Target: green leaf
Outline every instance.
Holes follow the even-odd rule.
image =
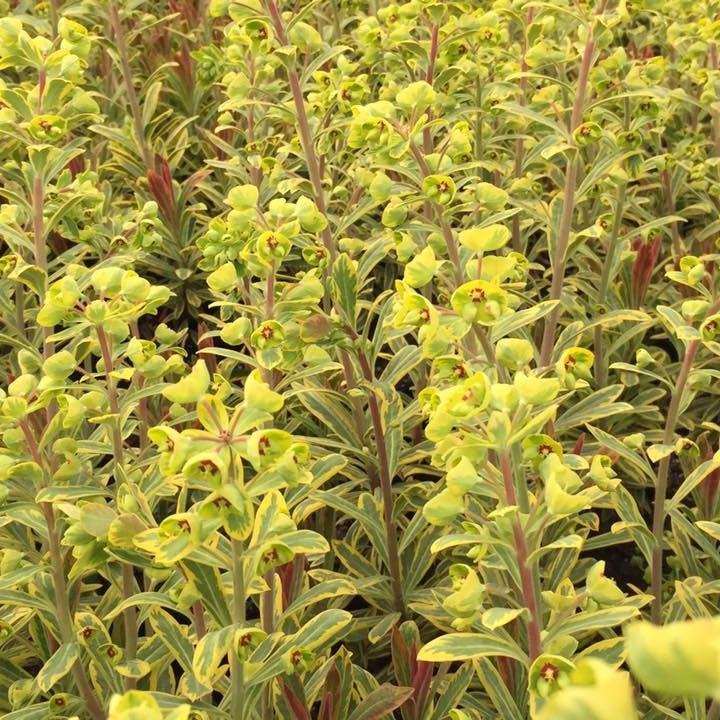
[[[356,587],[348,580],[343,578],[339,578],[318,583],[297,598],[284,612],[283,617],[288,617],[297,612],[313,604],[326,599],[356,594]]]
[[[505,682],[494,665],[489,659],[481,657],[473,661],[473,665],[482,684],[502,720],[526,720],[526,714],[519,709]]]
[[[451,678],[449,683],[443,685],[436,699],[432,715],[429,720],[444,720],[452,709],[458,706],[466,692],[474,676],[474,670],[471,664],[464,664]]]
[[[336,643],[345,633],[343,631],[352,619],[352,615],[347,611],[336,609],[329,609],[321,612],[305,624],[292,638],[292,644],[297,645],[309,650],[315,650],[331,640]]]
[[[37,675],[36,680],[37,685],[43,692],[47,692],[53,688],[62,678],[70,672],[74,664],[78,660],[80,653],[80,648],[77,642],[70,642],[62,645],[45,664]]]
[[[156,607],[164,607],[175,610],[176,605],[166,593],[156,592],[142,592],[131,596],[117,605],[108,613],[104,616],[103,620],[107,622],[119,616],[123,611],[129,607],[145,606]]]
[[[668,502],[666,507],[668,511],[679,506],[685,497],[697,487],[709,475],[720,468],[720,453],[716,453],[711,459],[704,462],[691,473],[687,477]]]
[[[453,633],[434,639],[421,648],[418,654],[418,660],[433,662],[451,662],[476,658],[501,656],[514,658],[522,663],[527,663],[527,657],[515,643],[497,634],[485,633]]]
[[[415,691],[413,687],[398,687],[386,683],[382,685],[367,696],[353,711],[348,720],[381,720],[395,709],[401,706]]]
[[[398,623],[402,616],[399,612],[394,612],[384,616],[377,624],[376,624],[371,628],[368,634],[368,639],[371,644],[375,644],[385,637],[390,630]]]
[[[699,521],[695,523],[701,530],[709,535],[719,542],[720,542],[720,523],[713,522],[707,521]]]
[[[163,396],[172,402],[180,404],[188,404],[197,402],[204,395],[208,388],[211,380],[205,361],[200,358],[194,366],[190,373],[175,384],[165,388],[162,392]]]
[[[198,681],[204,685],[212,686],[220,664],[223,659],[231,649],[235,628],[232,626],[207,633],[197,644],[192,660],[192,669]]]
[[[563,431],[600,419],[619,414],[626,414],[633,411],[633,405],[623,402],[614,402],[624,390],[624,385],[609,385],[596,391],[579,401],[573,401],[572,405],[559,417],[555,423],[556,430]]]
[[[492,328],[490,332],[491,340],[494,342],[524,327],[533,325],[538,321],[550,313],[557,305],[559,301],[552,300],[538,303],[529,308],[515,312],[499,320]]]
[[[494,630],[507,624],[526,612],[526,608],[519,608],[511,609],[499,607],[495,607],[483,612],[481,620],[483,625],[490,630]]]
[[[346,321],[353,327],[355,326],[357,297],[358,291],[357,271],[354,262],[344,253],[338,256],[333,263],[332,272],[332,284],[334,297],[340,309],[343,311]]]
[[[601,629],[615,627],[639,615],[639,610],[634,607],[621,606],[593,611],[584,611],[549,627],[547,641],[560,635],[572,635],[585,632],[595,632]]]

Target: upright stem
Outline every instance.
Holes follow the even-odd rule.
[[[298,129],[307,164],[313,190],[315,203],[320,211],[325,216],[327,209],[322,184],[322,172],[315,149],[299,78],[295,70],[291,68],[287,71],[296,112]],[[284,45],[289,44],[283,21],[276,0],[265,0],[265,6],[272,20],[277,36]],[[366,433],[366,425],[364,412],[359,399],[352,397],[350,401],[356,426],[361,437]],[[352,364],[346,352],[339,351],[346,387],[351,389],[357,386]],[[326,227],[321,233],[323,244],[330,256],[330,266],[337,256],[337,250],[330,228]],[[368,472],[372,485],[372,473]]]
[[[711,115],[712,119],[711,124],[711,130],[713,143],[716,157],[720,157],[720,113],[716,110],[711,110]],[[718,46],[716,42],[711,42],[709,48],[709,57],[711,70],[716,71],[718,70]]]
[[[653,529],[654,543],[651,567],[651,591],[653,598],[651,609],[651,619],[656,624],[662,624],[662,569],[666,498],[669,472],[670,456],[660,459],[655,487],[655,493],[653,515]],[[668,446],[672,443],[678,418],[680,405],[694,359],[700,344],[700,340],[693,340],[688,343],[671,398],[667,414],[663,437],[663,443]],[[707,316],[715,314],[720,308],[720,298],[713,303],[708,311]]]
[[[275,573],[274,569],[270,569],[264,574],[264,579],[268,586],[268,590],[263,592],[261,600],[261,606],[260,610],[262,630],[269,635],[274,631],[275,623],[274,611]],[[262,693],[262,716],[263,720],[272,720],[273,714],[272,701],[272,688],[271,684],[267,684]]]
[[[295,69],[291,67],[288,71],[288,77],[295,107],[299,134],[308,167],[308,171],[314,192],[316,205],[322,214],[326,215],[327,211],[322,184],[322,176],[310,128],[299,78]],[[288,45],[289,43],[282,18],[276,0],[265,0],[266,9],[271,17],[276,34],[282,45]],[[327,226],[322,232],[323,242],[332,260],[336,259],[337,251],[330,231]]]
[[[56,522],[54,507],[51,503],[40,503],[47,530],[53,586],[55,596],[58,626],[63,644],[75,642],[74,620],[69,603],[64,564]],[[43,287],[39,301],[43,302],[47,292],[48,280],[48,268],[44,221],[44,178],[38,176],[33,181],[31,202],[32,208],[33,241],[34,259],[35,263],[44,273]],[[72,672],[76,684],[85,702],[87,709],[93,720],[104,720],[106,715],[91,685],[81,660],[78,658],[73,665]],[[44,467],[37,442],[28,425],[23,423],[21,427],[30,448],[33,459],[39,467]],[[47,359],[54,354],[54,345],[49,339],[53,332],[53,328],[43,328],[43,357]],[[39,77],[38,113],[42,113],[46,80],[45,71],[41,70]],[[55,403],[51,403],[46,409],[46,417],[48,425],[52,421],[56,408]]]
[[[73,625],[73,616],[71,612],[68,597],[68,590],[64,572],[64,563],[60,545],[54,509],[51,503],[44,502],[40,504],[47,529],[53,587],[56,607],[56,616],[60,633],[60,638],[63,644],[75,642],[75,635]],[[104,720],[105,713],[89,681],[81,660],[77,659],[74,664],[72,670],[73,677],[93,720]],[[37,441],[26,421],[20,424],[34,461],[39,467],[43,467],[43,462]]]
[[[579,162],[578,148],[567,163],[563,195],[563,210],[552,265],[553,280],[551,285],[550,300],[557,300],[561,298],[565,277],[568,247],[574,210],[576,186]],[[588,34],[577,81],[575,101],[573,105],[569,129],[570,139],[581,123],[584,111],[588,80],[595,50],[595,41],[590,24],[587,29]],[[562,306],[558,303],[545,322],[541,348],[541,367],[549,364],[554,344],[556,330]],[[595,14],[601,15],[604,11],[608,0],[602,0]]]
[[[393,512],[394,502],[389,464],[389,458],[385,441],[385,433],[379,404],[375,393],[371,392],[368,400],[370,409],[378,457],[381,493],[383,501],[383,514],[388,552],[389,569],[395,610],[405,616],[406,610],[402,587],[402,578],[397,540],[397,534],[393,519]],[[367,356],[363,350],[359,347],[358,356],[365,380],[371,385],[375,382],[375,378]]]
[[[129,59],[126,36],[118,11],[116,2],[110,1],[110,22],[120,58],[121,70],[130,108],[137,142],[147,170],[152,169],[154,165],[154,159],[145,139],[144,126],[142,115],[133,82],[133,77]]]
[[[527,82],[527,78],[524,74],[528,71],[528,66],[526,61],[527,47],[527,30],[533,20],[534,14],[534,8],[530,7],[527,11],[525,25],[523,29],[522,55],[521,62],[521,71],[523,74],[520,79],[520,105],[524,106],[526,102]],[[521,136],[516,139],[515,154],[514,177],[519,178],[522,171],[522,167],[524,151],[524,142]],[[512,233],[512,243],[513,249],[517,252],[521,252],[522,248],[520,236],[520,218],[518,213],[513,216]]]
[[[623,217],[623,209],[626,192],[626,185],[622,184],[618,190],[615,213],[608,246],[607,254],[603,265],[598,292],[597,301],[600,306],[604,305],[606,301],[610,282],[610,273],[613,267],[618,246],[618,239]],[[594,332],[594,347],[597,387],[603,387],[607,376],[607,370],[602,339],[603,332],[602,325],[597,325]]]
[[[675,203],[672,188],[672,178],[669,170],[666,167],[662,172],[662,178],[664,194],[666,199],[666,205],[668,214],[675,215]],[[682,244],[677,222],[673,221],[670,225],[671,233],[673,254],[675,262],[678,263],[683,254],[682,249]]]
[[[111,429],[115,470],[115,482],[119,481],[119,475],[124,465],[124,454],[119,401],[116,388],[111,374],[112,370],[112,351],[108,337],[103,328],[98,325],[97,334],[104,366],[106,384],[111,412],[114,416]],[[138,628],[136,607],[128,606],[123,612],[125,639],[125,655],[128,660],[135,659],[137,652]],[[135,585],[132,565],[122,563],[122,589],[124,598],[127,599],[135,594]],[[136,681],[132,678],[126,678],[125,683],[126,689],[133,689],[136,685]]]
[[[68,590],[64,572],[64,564],[55,519],[54,510],[51,503],[41,503],[42,510],[48,532],[48,545],[50,553],[52,577],[56,603],[56,615],[61,636],[62,642],[68,644],[75,641],[75,635],[73,627],[73,620],[68,601]],[[79,658],[73,665],[72,673],[77,686],[85,702],[88,711],[94,720],[104,720],[106,715],[93,690],[81,661]]]
[[[529,651],[529,657],[531,664],[541,653],[541,642],[539,605],[536,593],[537,582],[533,571],[528,564],[528,552],[524,532],[519,517],[515,514],[512,527],[523,597],[523,602],[529,613],[527,628]],[[512,466],[509,453],[505,451],[500,454],[500,462],[507,502],[510,505],[518,505],[513,480]]]
[[[47,290],[48,272],[47,251],[45,243],[44,222],[44,203],[45,199],[43,179],[37,176],[33,183],[32,199],[33,229],[35,263],[45,274],[45,284],[40,300],[43,301]],[[54,352],[54,344],[47,339],[53,334],[53,327],[44,327],[42,332],[43,336],[43,357],[47,360]]]
[[[58,5],[58,0],[50,0],[49,7],[49,15],[51,27],[52,35],[53,38],[56,38],[58,33],[58,22],[59,18]]]
[[[245,582],[243,562],[243,555],[244,549],[241,541],[232,539],[232,566],[233,588],[232,618],[234,626],[239,629],[245,625]],[[244,664],[238,656],[237,649],[233,647],[229,653],[232,691],[231,708],[231,717],[235,720],[245,720],[245,697]]]

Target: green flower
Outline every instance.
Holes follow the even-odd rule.
[[[475,280],[463,284],[454,292],[451,298],[451,304],[454,311],[469,323],[477,322],[484,325],[492,325],[507,311],[507,293],[496,284],[480,280]]]
[[[570,675],[575,666],[572,662],[561,656],[544,654],[534,660],[529,673],[529,686],[531,693],[541,698],[545,698],[567,686],[570,681]]]
[[[423,179],[423,192],[428,198],[441,205],[448,205],[453,199],[456,192],[456,187],[454,182],[451,177],[444,175],[429,175]]]
[[[443,526],[451,524],[455,519],[459,515],[464,511],[464,505],[463,496],[457,494],[446,488],[429,500],[423,507],[423,515],[430,525]]]
[[[182,473],[189,487],[195,487],[203,489],[216,488],[228,480],[228,465],[220,453],[209,451],[192,454],[182,467]]]
[[[591,461],[588,477],[602,490],[610,492],[616,488],[621,483],[612,467],[612,460],[606,455],[599,454],[594,456]]]
[[[527,340],[515,338],[502,338],[497,343],[495,349],[495,353],[497,361],[510,370],[515,371],[528,366],[533,359],[534,355],[533,345]]]
[[[280,233],[272,231],[266,231],[259,236],[256,242],[256,249],[259,257],[266,263],[281,261],[287,256],[291,248],[291,242],[287,237]]]
[[[470,626],[475,618],[482,613],[482,604],[486,587],[481,582],[476,572],[466,564],[453,564],[448,571],[452,582],[453,592],[443,600],[443,609],[456,619],[452,624],[455,629],[463,629]]]
[[[35,117],[27,124],[27,130],[33,140],[43,143],[50,143],[61,140],[67,134],[67,123],[61,116],[49,114],[43,114]]]
[[[589,381],[592,377],[591,369],[594,362],[594,356],[592,352],[580,347],[571,347],[563,352],[560,358],[555,365],[556,374],[561,383],[568,389],[574,389],[579,381]]]
[[[625,594],[621,591],[613,580],[605,576],[605,561],[599,561],[592,566],[587,575],[586,582],[586,586],[588,594],[593,603],[597,607],[612,607],[622,602],[625,598]]]
[[[482,253],[497,250],[505,246],[511,236],[510,232],[505,226],[498,224],[493,224],[488,226],[464,230],[459,233],[459,240],[461,245],[471,250],[475,253]]]
[[[272,320],[267,320],[260,325],[251,335],[250,340],[253,347],[260,350],[265,350],[283,345],[285,341],[285,333],[282,325],[276,321]]]

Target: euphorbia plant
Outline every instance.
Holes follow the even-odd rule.
[[[0,709],[10,717],[318,719],[629,718],[718,719],[717,590],[720,496],[716,400],[718,372],[718,63],[716,7],[641,2],[539,3],[499,0],[481,8],[465,0],[392,2],[241,0],[156,3],[21,2],[5,5],[0,23],[0,210],[3,372],[0,407]]]

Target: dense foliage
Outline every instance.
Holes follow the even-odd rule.
[[[720,3],[688,0],[533,0],[287,1],[275,0],[0,0],[0,346],[0,709],[6,719],[183,720],[194,718],[333,720],[613,720],[720,717],[720,417],[720,69]]]

